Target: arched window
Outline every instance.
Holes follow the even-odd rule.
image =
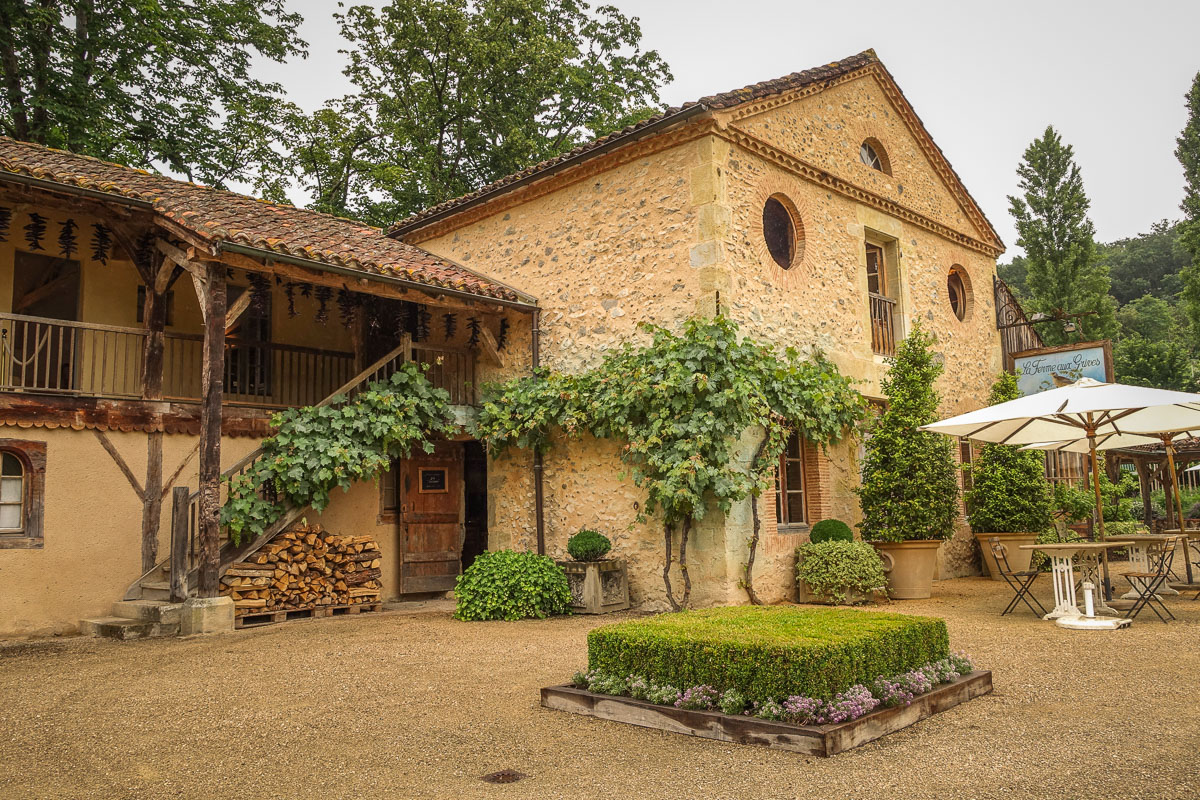
[[[971,293],[970,281],[964,270],[958,265],[953,265],[950,270],[947,277],[947,285],[948,299],[954,315],[960,320],[964,320],[970,315],[973,299]]]
[[[803,252],[803,233],[790,201],[781,195],[773,195],[765,202],[762,214],[763,236],[768,252],[777,265],[784,269],[790,269]]]
[[[871,168],[890,175],[891,169],[886,152],[879,141],[870,137],[861,144],[859,154],[861,162]]]
[[[12,452],[3,451],[0,455],[0,533],[14,533],[23,532],[25,525],[25,511],[27,474],[23,462]]]

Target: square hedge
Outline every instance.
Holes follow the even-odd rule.
[[[689,611],[599,627],[588,633],[589,669],[598,669],[619,676],[635,675],[680,689],[707,684],[721,691],[736,687],[750,700],[781,699],[791,695],[829,698],[855,684],[870,684],[875,677],[905,672],[949,655],[948,634],[944,619],[844,609],[813,609],[789,607],[740,606]]]

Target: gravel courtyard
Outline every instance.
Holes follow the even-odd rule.
[[[1178,597],[1167,601],[1181,620],[1164,626],[1148,611],[1129,629],[1117,632],[1068,632],[1024,614],[1000,619],[1008,588],[980,578],[937,583],[934,600],[893,603],[890,610],[946,617],[954,645],[994,672],[996,692],[844,755],[824,759],[697,739],[544,710],[538,706],[538,687],[563,682],[586,661],[585,632],[608,619],[581,617],[518,623],[459,623],[442,611],[398,612],[292,623],[198,640],[109,641],[74,639],[0,645],[0,798],[639,798],[1100,798],[1194,798],[1200,790],[1200,603]],[[530,776],[507,786],[482,783],[478,776],[507,767]]]

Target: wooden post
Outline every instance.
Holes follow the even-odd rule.
[[[1153,513],[1152,509],[1151,486],[1148,472],[1148,468],[1143,459],[1139,457],[1134,460],[1135,467],[1137,471],[1139,482],[1139,489],[1143,504],[1143,522],[1148,527],[1152,526]]]
[[[144,345],[142,377],[143,383],[143,400],[161,400],[162,396],[165,328],[167,306],[165,293],[157,291],[154,282],[149,282],[146,287],[143,315],[147,332]],[[142,528],[142,572],[150,571],[158,561],[158,542],[161,519],[162,495],[162,457],[163,435],[161,430],[149,432],[147,439],[147,467],[143,505]]]
[[[1178,515],[1179,529],[1184,538],[1184,545],[1183,549],[1186,571],[1186,577],[1188,584],[1193,583],[1193,573],[1190,552],[1190,545],[1186,535],[1186,525],[1178,482],[1178,476],[1175,470],[1174,449],[1171,434],[1162,434],[1161,436],[1167,456],[1167,463],[1171,478],[1171,484],[1174,491],[1176,508]]]
[[[202,395],[199,476],[199,545],[200,559],[197,596],[204,598],[217,597],[220,542],[220,475],[221,423],[223,388],[226,299],[225,269],[222,264],[209,262],[205,279],[197,284],[200,290],[205,322],[202,363]]]
[[[188,597],[187,577],[190,567],[188,558],[189,542],[188,518],[190,493],[187,487],[175,487],[172,492],[171,556],[170,585],[170,602],[181,602]]]

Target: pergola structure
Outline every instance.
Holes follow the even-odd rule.
[[[1114,479],[1122,462],[1132,463],[1137,471],[1141,496],[1143,501],[1143,521],[1149,526],[1152,522],[1152,507],[1150,497],[1153,478],[1157,477],[1164,490],[1168,529],[1181,527],[1175,511],[1177,506],[1172,494],[1172,481],[1166,479],[1168,467],[1168,455],[1164,444],[1151,444],[1132,447],[1108,450],[1108,467],[1110,479]],[[1174,443],[1174,466],[1178,475],[1191,464],[1200,462],[1200,438],[1177,439]]]

